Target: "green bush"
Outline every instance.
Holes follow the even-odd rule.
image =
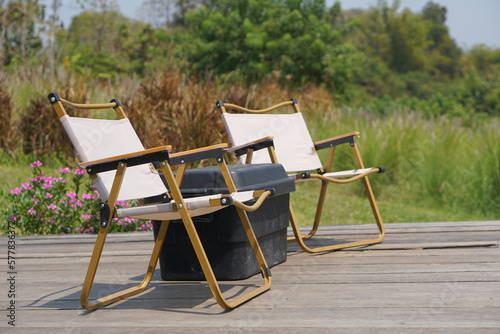
[[[20,234],[58,234],[93,233],[98,230],[99,216],[99,202],[97,192],[91,184],[84,184],[85,169],[77,169],[72,172],[69,168],[58,169],[59,177],[47,176],[41,172],[42,163],[38,161],[31,163],[33,178],[10,191],[8,196],[10,204],[3,212],[4,217],[3,222],[15,221]],[[140,230],[150,230],[150,225],[135,219],[125,218],[121,220],[116,219],[109,227],[109,232],[124,232]],[[128,202],[116,202],[120,206],[128,206]],[[7,224],[0,226],[0,230],[6,231]],[[81,186],[87,188],[82,192]]]

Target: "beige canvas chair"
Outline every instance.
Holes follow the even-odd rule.
[[[288,240],[296,240],[303,250],[312,253],[328,251],[357,246],[367,245],[382,242],[385,233],[382,219],[367,175],[384,171],[383,167],[365,168],[357,145],[354,138],[360,135],[357,131],[313,143],[297,101],[293,99],[264,109],[249,109],[233,104],[218,101],[216,105],[222,112],[222,118],[233,146],[229,151],[237,155],[241,163],[280,163],[291,176],[295,178],[297,182],[315,180],[320,182],[319,197],[316,209],[316,213],[312,228],[308,234],[302,235],[299,229],[299,225],[291,203],[290,204],[290,221],[295,237]],[[307,246],[304,241],[314,236],[319,227],[327,192],[327,188],[330,183],[343,184],[359,181],[363,183],[379,233],[376,237],[368,240],[356,241],[313,248]],[[336,147],[342,144],[349,144],[352,148],[355,169],[346,171],[331,171]],[[324,166],[316,152],[322,149],[328,149],[329,153]],[[331,201],[331,205],[335,205],[335,201]]]
[[[236,188],[223,158],[224,144],[171,154],[171,147],[167,146],[145,149],[131,125],[118,100],[103,104],[75,104],[60,98],[57,94],[51,93],[48,97],[82,162],[80,166],[86,168],[102,200],[100,211],[100,226],[81,294],[81,304],[85,309],[92,310],[134,295],[145,290],[152,278],[168,227],[170,220],[181,219],[186,229],[210,289],[218,303],[225,309],[233,308],[269,289],[271,284],[270,272],[245,211],[256,210],[273,191],[262,190],[237,192]],[[223,296],[220,288],[197,232],[191,217],[216,211],[229,205],[235,206],[263,276],[263,284],[230,301]],[[142,283],[136,286],[90,302],[89,297],[99,263],[109,227],[115,217],[122,218],[126,217],[162,221]],[[183,198],[179,188],[187,165],[203,159],[214,159],[219,167],[230,193],[188,198]],[[76,109],[114,109],[118,119],[113,120],[93,119],[69,116],[64,107]],[[116,208],[115,201],[133,200],[148,199],[149,204],[132,207]],[[164,185],[159,173],[163,173],[168,187]],[[173,165],[177,167],[175,175],[173,171]]]

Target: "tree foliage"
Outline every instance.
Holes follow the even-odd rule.
[[[142,22],[132,21],[116,11],[105,11],[101,12],[85,11],[74,18],[68,30],[61,33],[59,37],[60,50],[64,50],[64,62],[67,67],[82,73],[90,69],[91,73],[103,78],[109,78],[117,75],[130,74],[144,75],[156,59],[163,61],[169,46],[169,39],[166,33]]]
[[[428,100],[430,105],[435,101],[442,107],[453,105],[450,112],[458,114],[477,113],[498,114],[500,110],[499,74],[500,70],[500,51],[483,46],[476,46],[464,53],[458,46],[448,32],[446,7],[430,1],[418,13],[400,7],[400,0],[380,0],[369,9],[344,11],[338,1],[328,9],[324,0],[144,0],[141,9],[148,22],[128,18],[119,13],[115,0],[77,0],[82,10],[65,29],[57,17],[61,0],[49,0],[47,8],[38,0],[0,0],[0,65],[11,71],[23,66],[47,66],[53,75],[58,65],[85,76],[111,79],[117,76],[133,76],[142,78],[166,68],[177,69],[188,75],[204,76],[208,74],[223,82],[261,83],[270,78],[291,89],[315,86],[328,89],[338,100],[358,105],[388,97],[402,101]]]
[[[420,14],[411,12],[407,9],[399,12],[399,1],[394,1],[390,7],[385,0],[379,0],[378,5],[371,8],[359,16],[360,22],[360,28],[354,37],[357,42],[356,46],[365,53],[382,62],[391,69],[399,73],[405,73],[415,71],[420,71],[453,77],[459,74],[459,61],[461,53],[455,42],[451,38],[445,25],[446,17],[446,8],[429,1]]]
[[[333,24],[340,15],[340,5],[336,4],[333,10],[327,12],[324,0],[290,0],[284,1],[262,0],[227,0],[213,2],[208,6],[203,6],[185,16],[188,33],[192,38],[189,46],[186,50],[191,68],[198,73],[211,70],[216,74],[226,76],[233,74],[253,81],[272,76],[276,77],[283,83],[295,87],[309,83],[319,84],[323,83],[339,93],[344,93],[348,90],[352,75],[356,70],[356,64],[361,56],[352,44],[346,41],[345,37],[351,28],[345,24]]]
[[[43,7],[39,4],[38,0],[17,0],[13,1],[8,1],[0,7],[0,60],[3,65],[21,64],[36,56],[37,51],[41,49],[42,45],[41,38],[38,33],[36,24],[42,20],[44,15]]]

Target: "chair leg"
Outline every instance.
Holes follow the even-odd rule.
[[[365,189],[366,194],[370,203],[371,209],[378,227],[379,231],[379,243],[383,239],[385,235],[385,231],[383,223],[378,207],[368,176],[362,178]],[[356,142],[354,142],[352,146],[353,153],[357,163],[359,169],[365,168]]]
[[[368,245],[378,243],[382,241],[384,236],[381,231],[378,237],[374,239],[345,243],[319,247],[315,248],[311,248],[307,246],[304,242],[304,238],[301,237],[301,233],[291,202],[290,205],[290,224],[292,228],[294,235],[292,240],[296,241],[301,249],[306,252],[311,253],[316,253],[332,251],[347,248]]]
[[[322,181],[322,184],[320,190],[320,194],[318,198],[317,206],[313,223],[311,230],[306,234],[303,234],[299,233],[301,239],[303,240],[307,240],[311,238],[315,235],[319,228],[320,223],[325,200],[326,198],[326,194],[327,188],[329,183],[327,182]],[[295,237],[290,237],[286,240],[289,242],[295,241],[297,237],[293,236]]]
[[[151,281],[164,240],[169,225],[169,221],[163,221],[161,225],[154,245],[145,276],[142,282],[137,286],[120,291],[101,298],[93,302],[89,302],[89,296],[95,277],[96,272],[98,267],[107,234],[108,227],[101,227],[98,235],[96,241],[83,286],[80,299],[81,306],[88,310],[93,310],[132,296],[144,291]]]
[[[171,192],[171,194],[176,203],[182,220],[194,249],[196,255],[205,276],[205,278],[215,299],[220,306],[225,309],[230,309],[236,307],[270,289],[271,283],[271,274],[249,221],[246,212],[238,208],[236,208],[239,215],[253,251],[260,266],[264,282],[261,286],[229,302],[223,295],[220,289],[219,285],[191,217],[184,202],[178,185],[175,181],[173,174],[169,165],[165,163],[164,170],[164,175]],[[229,171],[223,162],[221,162],[221,171],[226,182],[230,179]],[[234,184],[227,184],[230,191],[235,189]]]
[[[308,235],[302,235],[299,228],[296,217],[291,204],[290,205],[290,222],[295,237],[288,238],[288,241],[297,241],[301,249],[309,253],[314,253],[330,251],[359,246],[369,245],[381,242],[385,235],[385,231],[383,223],[368,176],[362,177],[362,179],[366,195],[368,198],[371,208],[379,233],[377,238],[366,240],[339,244],[335,245],[312,248],[305,245],[304,240],[310,239],[316,232],[319,226],[321,214],[326,196],[327,184],[323,183],[321,189],[313,227]],[[365,168],[364,167],[359,150],[355,142],[354,142],[352,146],[354,157],[359,169]]]
[[[191,218],[188,216],[183,218],[185,227],[194,249],[210,289],[215,299],[220,306],[225,309],[232,309],[257,296],[270,289],[271,283],[271,276],[263,255],[257,240],[249,222],[244,211],[237,209],[242,218],[242,222],[257,260],[261,269],[264,281],[263,285],[229,302],[223,295],[220,289],[219,285],[207,256]]]
[[[316,210],[314,222],[312,227],[308,234],[300,235],[303,240],[307,240],[314,236],[318,229],[320,224],[322,213],[327,191],[327,189],[329,182],[322,181],[320,190],[320,194],[318,198],[318,202]],[[326,162],[325,168],[325,172],[330,172],[336,149],[335,145],[329,149],[328,156]],[[295,237],[290,237],[287,241],[295,241]]]

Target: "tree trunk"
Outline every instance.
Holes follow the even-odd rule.
[[[49,23],[49,43],[48,47],[49,59],[49,68],[51,75],[54,75],[55,59],[55,43],[56,35],[59,19],[58,14],[58,10],[61,4],[60,0],[53,0],[51,5],[52,13]]]
[[[2,9],[0,17],[0,65],[5,65],[6,61],[5,47],[6,37],[7,25],[8,11],[8,7],[5,0],[0,0],[0,9]]]

